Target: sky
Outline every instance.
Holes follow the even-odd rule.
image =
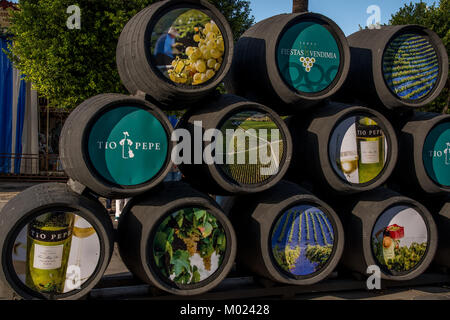
[[[381,9],[381,24],[387,24],[392,14],[399,10],[398,9],[411,2],[416,3],[420,2],[420,0],[346,0],[342,1],[334,0],[309,0],[309,11],[322,14],[330,18],[338,24],[345,34],[347,36],[359,30],[359,25],[363,26],[367,26],[367,20],[371,14],[366,13],[369,6],[376,5]],[[279,14],[292,12],[292,0],[249,0],[251,4],[251,10],[256,22],[260,21],[275,15]],[[434,3],[438,4],[440,0],[421,0],[430,6]],[[11,0],[14,2],[19,2],[16,0]]]
[[[363,26],[367,26],[367,20],[371,14],[366,13],[368,7],[372,5],[378,5],[381,10],[381,24],[387,24],[392,14],[399,10],[398,9],[411,2],[416,3],[421,2],[418,0],[347,0],[343,1],[331,0],[309,0],[309,11],[322,14],[328,17],[337,23],[347,36],[359,30],[359,25]],[[250,0],[252,12],[257,22],[275,15],[279,14],[292,12],[292,0]],[[431,6],[434,3],[438,4],[439,0],[424,0],[424,2]]]

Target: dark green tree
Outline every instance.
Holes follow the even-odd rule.
[[[117,42],[123,27],[136,13],[158,0],[19,0],[20,11],[14,13],[10,32],[13,36],[14,45],[10,47],[10,57],[18,68],[34,86],[41,95],[49,99],[52,106],[63,108],[73,108],[86,99],[97,94],[108,92],[125,93],[125,89],[122,85],[116,67],[115,54]],[[253,22],[249,7],[249,1],[243,0],[208,0],[220,9],[228,20],[237,39]],[[66,23],[68,18],[67,8],[72,5],[77,5],[81,10],[81,29],[68,30]]]
[[[438,5],[434,4],[430,6],[423,2],[406,4],[399,11],[392,15],[390,22],[391,25],[417,24],[425,26],[437,33],[444,43],[448,54],[450,54],[450,0],[440,0]],[[450,93],[450,77],[449,77],[445,88],[440,96],[432,103],[424,108],[424,111],[441,113],[449,113]]]

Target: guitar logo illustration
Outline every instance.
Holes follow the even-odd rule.
[[[313,67],[316,61],[316,59],[315,58],[311,58],[307,57],[308,58],[302,57],[300,58],[300,62],[302,62],[303,66],[305,69],[305,71],[309,73]]]
[[[447,142],[446,145],[447,146],[445,150],[444,149],[445,157],[445,163],[446,165],[450,165],[450,142]]]
[[[132,150],[131,151],[131,147],[133,144],[132,140],[130,140],[130,136],[128,132],[123,132],[124,136],[124,139],[121,140],[119,144],[122,146],[122,158],[125,159],[133,159],[135,156]]]

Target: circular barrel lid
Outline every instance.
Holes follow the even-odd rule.
[[[315,205],[305,204],[298,204],[282,212],[274,224],[270,240],[272,252],[272,256],[275,261],[278,268],[284,273],[293,278],[299,278],[312,276],[320,272],[328,263],[336,251],[334,219],[330,218],[326,210]]]

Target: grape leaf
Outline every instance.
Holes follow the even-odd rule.
[[[191,282],[192,283],[196,283],[200,282],[201,278],[200,274],[198,270],[197,266],[194,266],[193,271]]]
[[[201,229],[203,238],[206,238],[212,233],[213,229],[212,225],[208,222],[206,222],[204,226],[204,228],[202,231]]]
[[[190,265],[189,256],[189,252],[184,250],[177,250],[173,255],[171,260],[171,264],[174,265],[174,270],[176,278],[177,277],[183,273],[183,271],[185,271],[189,272],[191,267]]]
[[[158,251],[165,251],[166,248],[167,236],[165,233],[161,232],[157,232],[155,236],[154,244],[154,248]]]
[[[195,211],[195,214],[194,212],[196,218],[198,219],[196,220],[200,220],[206,216],[206,210],[197,210],[199,211]]]

